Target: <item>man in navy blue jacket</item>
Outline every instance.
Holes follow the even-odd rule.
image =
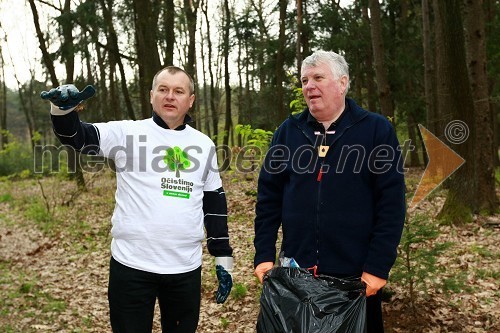
[[[284,121],[276,131],[259,176],[254,241],[256,252],[254,260],[255,274],[261,282],[266,272],[273,267],[276,257],[276,242],[280,225],[283,236],[281,249],[286,257],[293,258],[303,268],[310,268],[313,273],[339,277],[358,276],[366,284],[368,332],[383,332],[380,290],[386,283],[391,268],[395,260],[405,218],[405,188],[400,147],[393,127],[389,121],[381,115],[366,111],[346,96],[349,86],[348,65],[343,57],[333,52],[318,51],[303,60],[301,76],[303,93],[308,107],[301,113]]]

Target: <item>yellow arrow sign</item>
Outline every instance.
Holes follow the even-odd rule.
[[[429,194],[456,171],[465,161],[461,156],[456,153],[423,126],[419,125],[420,132],[422,136],[426,150],[428,155],[429,161],[422,177],[415,193],[409,206],[410,210],[414,208]]]

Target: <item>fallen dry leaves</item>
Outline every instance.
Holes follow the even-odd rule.
[[[110,172],[103,172],[93,179],[88,191],[80,194],[69,206],[63,205],[74,192],[74,182],[52,178],[43,178],[42,183],[49,202],[44,202],[37,181],[22,180],[3,182],[0,187],[0,220],[0,293],[2,301],[0,308],[0,330],[7,332],[110,332],[107,301],[107,279],[110,254],[110,218],[114,205],[114,175]],[[388,285],[393,294],[389,302],[383,303],[387,332],[500,332],[500,318],[498,275],[499,216],[477,217],[474,223],[458,227],[441,227],[439,241],[452,241],[455,245],[437,260],[447,269],[447,274],[464,274],[468,288],[457,293],[433,290],[422,296],[415,312],[410,309],[402,286],[392,283]],[[228,197],[231,243],[234,249],[235,264],[233,293],[225,304],[219,305],[214,302],[214,293],[217,287],[213,260],[205,251],[203,259],[202,301],[198,332],[255,332],[255,324],[259,309],[260,286],[253,274],[253,225],[256,184],[256,175],[240,175],[229,172],[224,175],[224,186]],[[444,200],[437,195],[422,204],[420,209],[434,216]],[[53,209],[53,220],[42,216],[46,206]],[[159,316],[156,310],[154,332],[160,332]]]

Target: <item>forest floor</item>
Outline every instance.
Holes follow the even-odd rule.
[[[110,332],[107,298],[107,284],[110,253],[110,217],[113,211],[115,182],[113,172],[107,171],[86,175],[88,191],[78,193],[73,182],[57,177],[47,177],[40,180],[32,179],[5,180],[0,184],[0,332]],[[437,244],[451,244],[435,258],[435,272],[423,277],[414,278],[414,294],[410,298],[408,280],[390,281],[386,288],[388,297],[383,304],[386,332],[500,332],[499,277],[500,215],[486,217],[476,216],[472,222],[462,226],[437,225],[438,232],[436,238],[422,245],[431,247]],[[233,292],[224,305],[215,304],[216,279],[213,260],[205,251],[203,257],[201,314],[198,332],[255,332],[255,325],[259,310],[260,285],[253,275],[253,226],[256,186],[256,175],[244,175],[228,172],[222,177],[228,200],[231,243],[234,249],[235,264]],[[433,195],[420,206],[419,210],[433,220],[444,200],[442,191]],[[155,314],[154,332],[161,332],[157,310]],[[417,183],[422,170],[413,173],[412,187]],[[413,308],[409,300],[413,298]]]

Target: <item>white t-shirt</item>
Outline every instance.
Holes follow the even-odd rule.
[[[112,218],[112,236],[111,251],[114,259],[127,266],[144,271],[162,274],[173,274],[192,271],[202,264],[202,241],[204,237],[202,201],[204,191],[212,191],[222,186],[218,170],[214,143],[207,136],[187,125],[184,130],[171,130],[160,127],[151,119],[136,121],[118,121],[94,124],[99,129],[101,155],[113,159],[116,165],[117,175],[116,205]]]

